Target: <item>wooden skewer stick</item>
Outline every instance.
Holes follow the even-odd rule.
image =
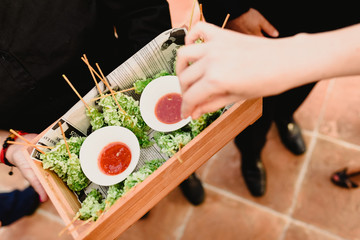
[[[52,149],[53,149],[53,147],[40,145],[29,144],[24,142],[23,142],[8,141],[6,142],[10,144],[21,145],[35,147],[45,148]]]
[[[77,213],[69,224],[68,223],[63,230],[62,228],[62,232],[61,230],[58,235],[59,237],[72,225],[75,221],[79,219],[80,215],[80,212],[77,212]]]
[[[202,8],[202,4],[199,4],[200,14],[200,21],[204,21],[203,11]]]
[[[98,71],[97,73],[96,71],[84,57],[81,57],[81,58],[85,63],[85,65],[86,63],[88,67],[101,81],[102,79],[103,78],[99,75]]]
[[[122,90],[115,92],[114,93],[116,94],[125,92],[135,90],[135,87],[133,87],[131,88]],[[109,96],[112,94],[106,94],[104,95],[103,95],[99,97],[94,98],[90,101],[95,101]]]
[[[102,95],[102,92],[98,83],[95,77],[93,72],[91,70],[88,64],[88,67],[94,81],[100,95]],[[83,53],[83,56],[88,63],[88,60],[85,53],[84,55]]]
[[[79,228],[85,225],[91,221],[95,220],[94,219],[94,217],[92,217],[90,218],[77,226],[74,228],[69,230],[70,233],[75,231]]]
[[[32,143],[22,136],[17,133],[17,132],[12,129],[10,129],[10,132],[17,136],[17,137],[21,139],[30,145],[32,145]],[[45,152],[44,152],[37,147],[34,148],[36,149],[43,154],[45,154]]]
[[[194,1],[191,14],[190,19],[189,27],[188,30],[190,31],[191,30],[193,15],[194,15],[194,11],[196,3],[197,0],[194,0]]]
[[[125,115],[126,113],[121,107],[115,97],[114,92],[107,82],[105,78],[105,80],[92,68],[90,64],[86,59],[82,57],[81,59],[85,62],[88,66],[95,74],[99,79],[103,81],[103,82],[110,91],[113,96],[114,99],[118,106],[121,112],[122,111]]]
[[[67,143],[66,139],[62,126],[61,122],[58,122],[58,124],[60,128],[62,134],[66,147],[69,157],[70,159],[71,157],[71,155],[69,147]]]
[[[222,28],[223,30],[226,25],[229,18],[230,14],[227,14],[227,15],[223,23]]]
[[[99,66],[97,62],[96,65],[100,73],[101,73],[104,84],[107,86],[110,91],[111,94],[115,102],[117,103],[118,107],[123,114],[127,114],[126,113],[120,105],[115,96],[115,93],[113,89],[111,88]]]
[[[179,162],[179,163],[183,163],[182,159],[181,159],[179,155],[178,157],[176,152],[172,150],[172,152],[175,156]]]
[[[86,102],[84,100],[81,96],[77,91],[75,88],[64,74],[62,75],[65,80],[66,80],[69,85],[77,95],[84,104],[86,108],[90,111],[90,109]]]

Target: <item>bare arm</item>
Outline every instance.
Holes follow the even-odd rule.
[[[294,87],[318,80],[335,77],[360,74],[360,24],[329,32],[313,34],[299,34],[292,37],[277,39],[272,39],[250,36],[219,28],[206,23],[198,23],[189,33],[186,38],[186,46],[180,49],[178,53],[177,70],[183,93],[183,100],[182,111],[183,117],[191,115],[194,119],[206,112],[210,112],[226,105],[240,100],[277,94]],[[191,44],[201,36],[205,42],[201,44]]]

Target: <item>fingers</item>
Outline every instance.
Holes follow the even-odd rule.
[[[279,33],[275,27],[271,24],[270,23],[268,20],[263,17],[263,22],[262,20],[261,26],[262,30],[267,34],[272,37],[278,37],[279,35]]]
[[[188,33],[186,36],[185,40],[185,44],[187,45],[192,44],[197,40],[200,38],[204,40],[204,42],[205,42],[212,38],[220,28],[208,23],[202,22],[198,22]]]
[[[182,71],[178,76],[181,88],[182,93],[186,92],[193,84],[203,77],[204,71],[206,70],[205,61],[201,59],[192,63],[191,66],[189,66],[183,70]]]
[[[26,156],[24,155],[22,151],[18,150],[22,147],[18,146],[14,146],[12,147],[17,147],[14,151],[13,156],[12,154],[14,163],[16,166],[20,171],[24,177],[33,187],[40,197],[40,201],[43,202],[49,199],[48,198],[48,197],[45,190],[41,184],[35,173],[31,167]]]
[[[206,113],[217,111],[219,109],[228,105],[236,102],[240,100],[239,97],[234,95],[221,94],[216,96],[212,96],[212,98],[205,102],[195,107],[191,115],[192,118],[195,119],[199,118],[202,115]]]
[[[196,106],[201,104],[202,102],[206,102],[210,96],[216,94],[216,90],[211,84],[207,83],[201,77],[201,79],[192,84],[190,88],[185,92],[183,92],[182,108],[181,110],[183,118],[190,116]]]
[[[195,62],[203,56],[205,52],[206,46],[203,44],[193,44],[195,45],[190,45],[181,47],[178,51],[177,53],[176,68],[176,72],[180,79],[181,78],[184,70],[189,67],[190,64]]]
[[[48,199],[48,198],[47,194],[45,190],[36,176],[32,169],[25,169],[24,171],[23,169],[23,174],[26,179],[27,179],[34,189],[39,195],[40,197],[40,201],[43,202],[47,201]]]

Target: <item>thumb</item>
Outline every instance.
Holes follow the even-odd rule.
[[[216,32],[220,28],[214,25],[208,23],[202,22],[198,22],[188,33],[186,36],[185,40],[185,44],[188,45],[188,44],[192,44],[197,40],[200,38],[204,40],[205,42],[212,38],[212,37]]]
[[[263,18],[263,20],[261,24],[261,27],[263,31],[267,34],[272,37],[278,37],[279,35],[279,33],[275,27],[271,24],[270,23],[267,19]]]

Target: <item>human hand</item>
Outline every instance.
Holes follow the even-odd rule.
[[[284,89],[284,83],[276,84],[284,80],[282,78],[278,79],[277,76],[283,73],[284,67],[286,70],[286,57],[283,62],[278,62],[278,56],[281,51],[291,51],[282,44],[280,39],[261,38],[242,34],[227,30],[223,30],[211,24],[200,22],[193,27],[186,37],[186,45],[178,50],[176,71],[180,81],[183,96],[182,109],[182,115],[184,118],[190,116],[195,119],[205,113],[214,111],[224,106],[241,100],[279,93]],[[200,44],[191,44],[199,38],[203,38],[204,42]],[[188,62],[192,62],[191,66]]]
[[[227,23],[226,28],[242,33],[252,35],[260,36],[264,36],[263,32],[272,37],[278,37],[279,33],[273,25],[258,11],[256,9],[250,8],[247,12],[236,18],[232,20]]]
[[[10,163],[11,163],[17,167],[20,171],[24,177],[33,187],[40,197],[40,202],[44,202],[48,200],[48,197],[45,190],[36,176],[27,159],[27,155],[26,157],[22,151],[23,145],[10,145],[6,153],[6,156]],[[38,135],[36,134],[27,134],[22,136],[24,137],[24,138],[30,141]],[[22,142],[25,142],[19,138],[15,140],[17,141]]]

